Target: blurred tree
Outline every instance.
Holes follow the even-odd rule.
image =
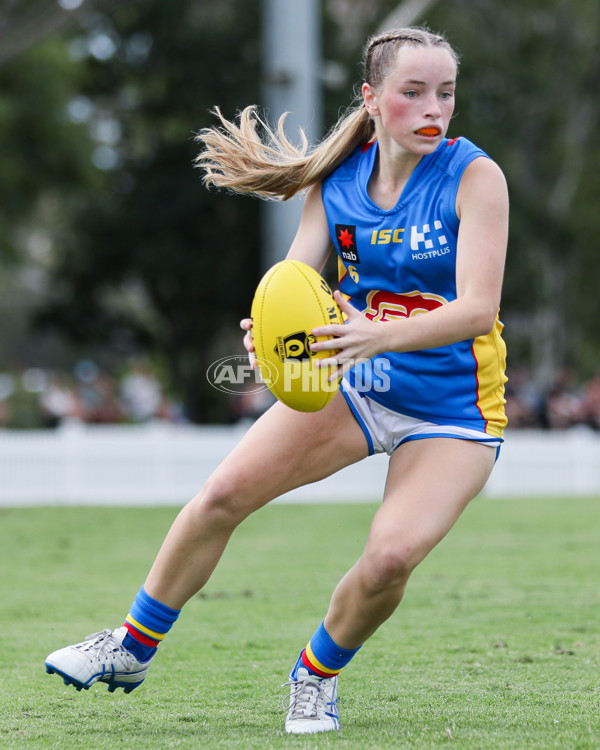
[[[18,3],[14,0],[0,0],[0,64],[2,64],[69,25],[73,22],[94,13],[109,13],[125,3],[133,2],[135,0],[57,0],[53,3],[46,0],[22,0]]]
[[[218,4],[171,0],[168,5],[156,0],[126,5],[99,20],[70,43],[80,49],[86,73],[79,99],[89,108],[88,122],[99,141],[92,158],[109,183],[106,190],[84,189],[78,194],[79,206],[60,238],[49,302],[37,322],[65,330],[76,342],[97,341],[125,355],[141,347],[161,356],[170,386],[184,401],[189,417],[195,421],[227,419],[228,402],[206,382],[205,371],[215,357],[240,351],[241,336],[233,343],[227,338],[239,319],[248,311],[259,268],[257,202],[206,192],[191,164],[197,152],[193,132],[212,121],[209,111],[215,104],[232,117],[240,103],[256,101],[259,81],[259,17],[241,0],[224,0]],[[107,47],[103,59],[88,53],[93,43]]]
[[[45,295],[47,271],[52,261],[55,236],[79,208],[79,191],[88,189],[105,190],[105,175],[95,167],[90,157],[94,144],[86,123],[79,116],[85,101],[76,97],[82,87],[85,72],[58,32],[87,22],[102,10],[113,9],[127,0],[23,0],[17,3],[12,0],[0,0],[0,196],[0,316],[0,369],[15,368],[47,359],[61,362],[68,349],[62,336],[35,336],[28,326],[31,312]]]
[[[445,29],[464,55],[458,89],[457,126],[453,130],[475,140],[505,169],[511,195],[511,234],[502,309],[512,360],[529,360],[538,385],[547,388],[564,365],[575,365],[582,376],[589,377],[600,367],[600,330],[596,324],[600,308],[593,278],[597,276],[598,260],[592,256],[598,229],[598,218],[600,145],[596,136],[600,119],[600,101],[596,92],[600,74],[600,5],[594,0],[580,0],[576,5],[568,0],[537,0],[500,4],[491,0],[456,0],[450,9],[439,3],[425,19],[433,26]]]
[[[24,243],[22,235],[38,215],[48,214],[59,193],[78,189],[80,185],[95,181],[94,171],[89,158],[89,138],[82,128],[67,118],[68,103],[81,84],[81,71],[66,58],[63,42],[54,39],[33,48],[18,61],[13,60],[0,67],[0,150],[2,165],[0,172],[0,200],[1,254],[4,260],[20,258]]]

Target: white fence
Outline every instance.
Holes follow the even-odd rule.
[[[215,466],[231,449],[245,432],[243,427],[194,427],[156,423],[141,427],[68,425],[53,431],[0,431],[0,505],[83,504],[183,504],[196,493]],[[600,435],[585,429],[563,432],[509,431],[498,462],[484,492],[487,497],[556,496],[600,495]],[[387,463],[387,456],[374,456],[323,481],[297,490],[280,499],[285,502],[352,501],[378,500],[382,494]]]

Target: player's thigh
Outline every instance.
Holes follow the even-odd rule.
[[[496,449],[473,441],[445,438],[431,438],[407,442],[397,449],[390,460],[383,501],[372,523],[366,553],[377,554],[392,550],[402,564],[411,569],[423,559],[428,553],[449,531],[470,501],[483,489],[495,463]]]
[[[224,495],[236,496],[237,502],[246,504],[250,510],[260,507],[274,498],[297,487],[322,479],[367,456],[368,448],[364,435],[341,393],[340,393],[321,411],[310,413],[299,412],[277,402],[254,423],[240,442],[209,479],[209,483]]]

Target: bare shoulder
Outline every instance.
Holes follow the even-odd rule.
[[[309,208],[312,207],[318,210],[323,210],[322,195],[322,187],[320,182],[312,185],[307,189],[305,196],[305,207]]]
[[[321,224],[326,223],[326,219],[324,205],[322,200],[321,183],[317,183],[308,188],[305,194],[302,215],[302,222],[307,223]]]
[[[321,184],[317,183],[309,188],[305,196],[301,219],[296,235],[287,255],[288,259],[301,260],[319,271],[323,268],[331,248],[331,243],[325,211],[321,195]]]
[[[508,208],[508,189],[505,176],[501,168],[493,160],[482,156],[475,159],[467,166],[461,179],[457,195],[457,211],[459,216],[468,206],[480,206],[487,203],[494,203],[499,207]]]
[[[480,189],[484,187],[502,189],[507,192],[506,178],[501,168],[491,159],[483,156],[479,156],[472,161],[466,168],[461,179],[459,189]]]

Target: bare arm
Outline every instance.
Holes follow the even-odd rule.
[[[331,250],[331,242],[324,208],[321,195],[321,185],[317,184],[309,189],[306,196],[301,219],[298,230],[286,257],[290,260],[301,260],[321,273]]]
[[[290,260],[300,260],[321,272],[326,262],[331,249],[331,244],[325,212],[321,197],[321,185],[317,184],[311,187],[307,192],[299,225],[297,232],[286,257]],[[252,322],[251,318],[245,318],[240,323],[241,328],[247,332],[244,338],[244,344],[251,356],[250,361],[254,365],[255,361],[253,356],[254,348],[251,333]]]

